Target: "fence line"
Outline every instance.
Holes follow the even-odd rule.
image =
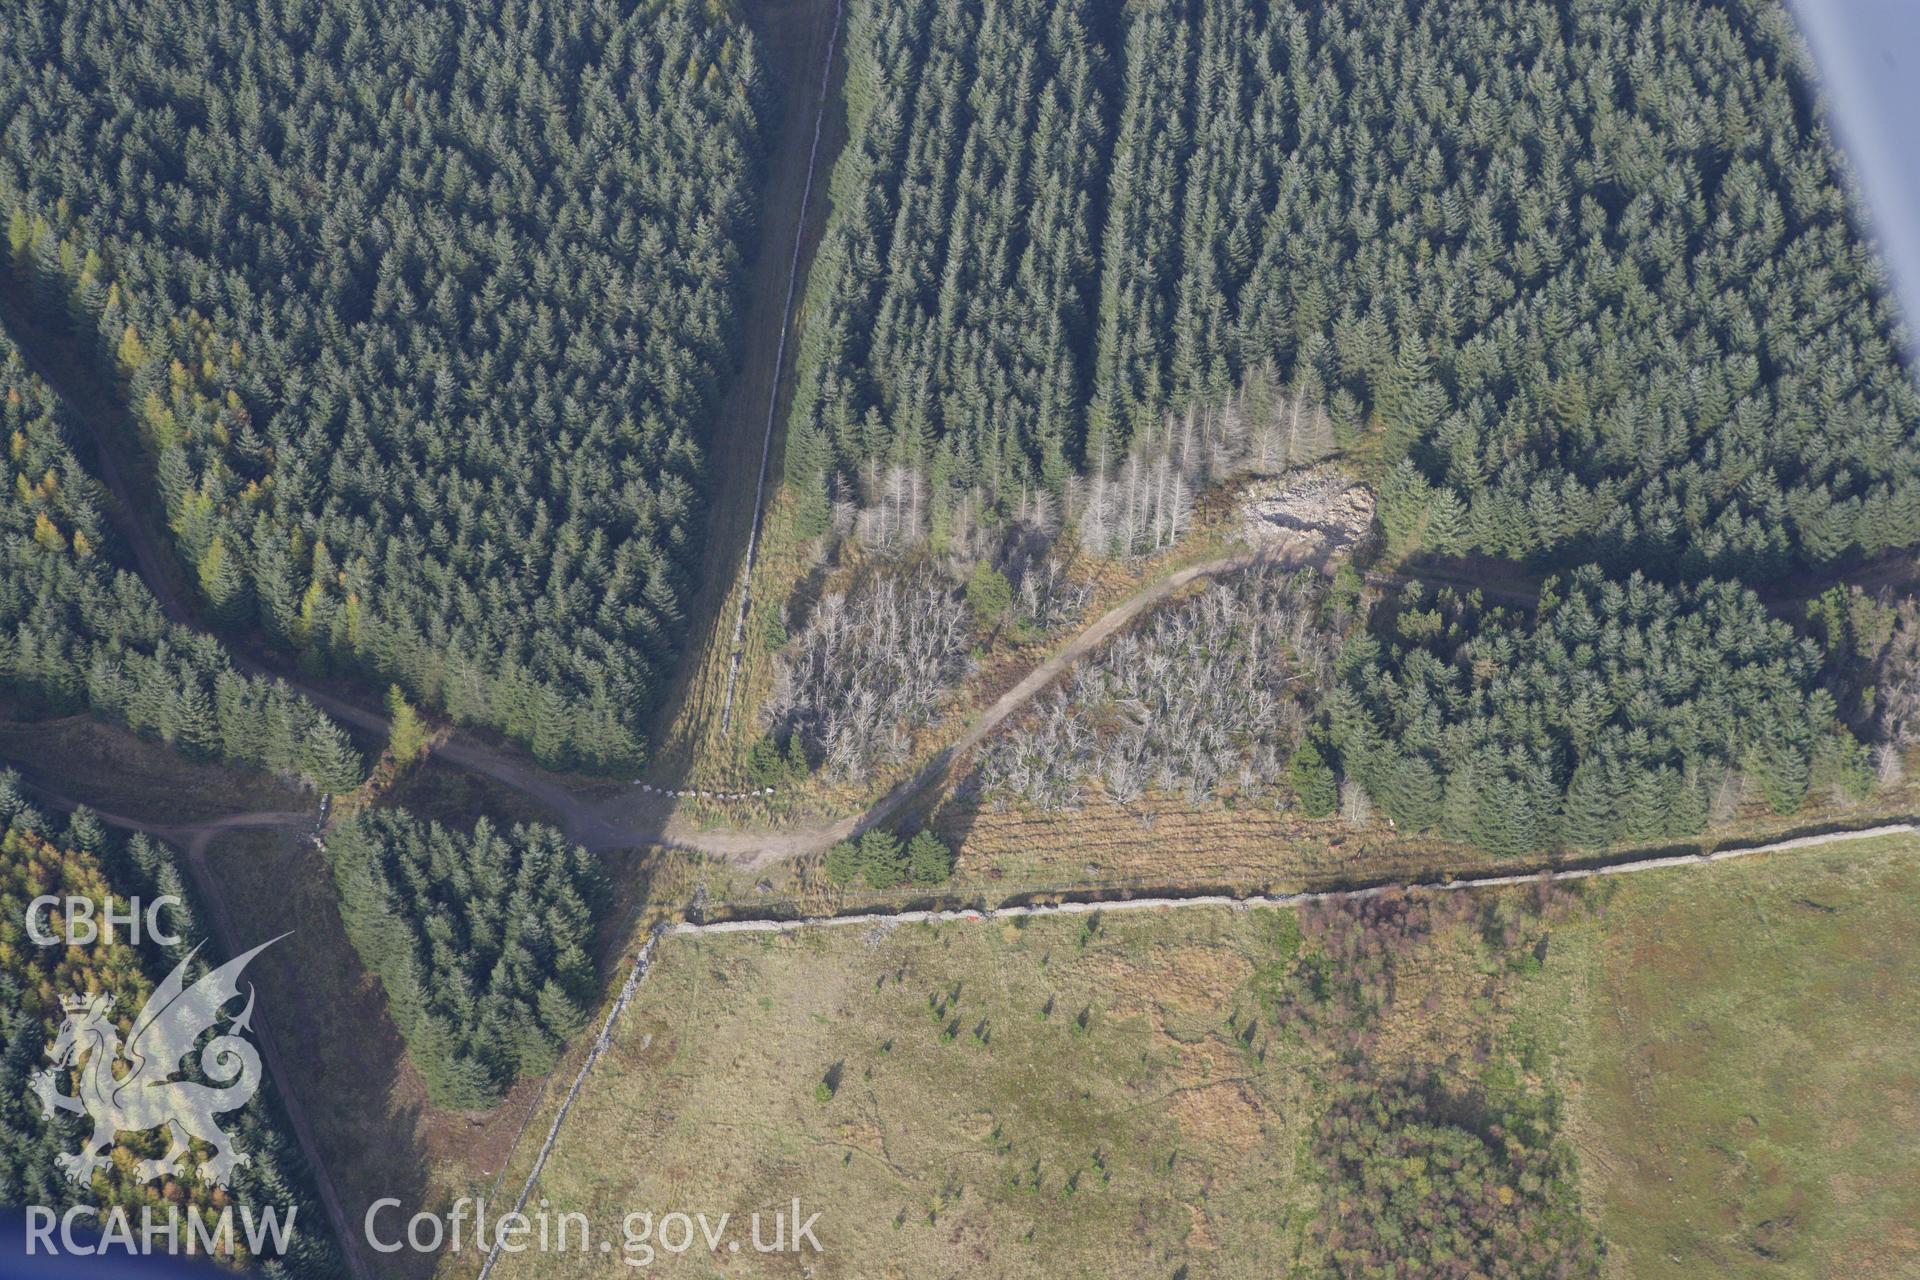
[[[784,360],[792,320],[800,259],[805,240],[807,208],[811,200],[841,18],[841,3],[837,0],[821,75],[819,98],[791,257],[785,300],[772,374],[762,452],[749,537],[742,571],[740,599],[731,637],[729,665],[721,718],[721,735],[729,733],[737,682],[741,665],[744,636],[763,517],[764,497],[772,440],[774,436]]]
[[[1441,880],[1383,884],[1279,894],[1206,894],[964,908],[864,912],[785,919],[742,919],[701,923],[682,922],[664,927],[666,932],[681,936],[745,933],[788,933],[810,928],[936,923],[1166,909],[1199,906],[1245,909],[1256,906],[1285,907],[1328,901],[1371,898],[1389,892],[1447,892],[1569,881],[1715,863],[1800,848],[1903,834],[1920,834],[1920,828],[1908,822],[1861,829],[1798,837],[1761,844],[1685,854],[1656,856],[1600,865]]]
[[[557,1112],[514,1205],[513,1214],[521,1213],[556,1142],[561,1128],[583,1087],[591,1068],[610,1043],[615,1022],[631,1001],[650,964],[655,945],[664,932],[657,927],[639,951],[620,993],[613,1004]],[[479,1275],[481,1280],[486,1280],[498,1256],[500,1242],[498,1238],[486,1253]]]

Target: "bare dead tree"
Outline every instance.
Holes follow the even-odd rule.
[[[1195,494],[1239,474],[1273,474],[1320,460],[1333,451],[1331,417],[1304,380],[1289,388],[1279,384],[1270,367],[1251,371],[1241,387],[1220,406],[1192,405],[1137,434],[1117,466],[1093,465],[1087,480],[1068,491],[1083,547],[1093,554],[1119,556],[1153,554],[1172,546],[1190,525]]]
[[[927,484],[915,468],[898,462],[883,469],[871,468],[866,475],[864,488],[874,499],[871,504],[861,508],[855,522],[856,533],[862,545],[881,554],[898,555],[920,544],[926,537]]]
[[[1048,632],[1078,619],[1092,595],[1092,585],[1074,580],[1059,557],[1050,554],[1040,558],[1025,554],[1005,570],[1014,587],[1018,621],[1032,632]]]
[[[1128,804],[1151,790],[1183,793],[1196,804],[1233,789],[1246,796],[1278,795],[1276,784],[1330,678],[1345,618],[1328,614],[1325,584],[1314,575],[1261,567],[1216,583],[1191,600],[1158,610],[1133,629],[1115,636],[1077,669],[1070,688],[1056,692],[989,742],[982,754],[979,775],[989,797],[1044,808],[1075,807],[1085,784],[1097,782],[1108,797]]]
[[[776,735],[799,734],[806,752],[830,777],[860,782],[870,778],[876,765],[904,762],[911,748],[913,731],[931,721],[950,692],[972,669],[972,631],[965,604],[947,580],[929,569],[907,574],[891,571],[872,575],[851,592],[825,597],[776,660],[775,686],[765,714]]]
[[[1343,778],[1339,787],[1341,803],[1342,820],[1352,829],[1364,829],[1372,825],[1374,811],[1371,799],[1356,779]]]
[[[1709,820],[1715,824],[1723,824],[1732,820],[1737,813],[1746,793],[1747,783],[1743,774],[1737,769],[1729,768],[1723,772],[1714,788],[1709,807]]]
[[[1876,780],[1879,786],[1884,789],[1896,787],[1904,780],[1904,766],[1899,749],[1890,743],[1882,743],[1873,748],[1873,758]]]
[[[1873,663],[1876,733],[1880,741],[1902,748],[1911,747],[1920,736],[1920,603],[1909,597],[1895,605],[1895,620],[1892,635]]]

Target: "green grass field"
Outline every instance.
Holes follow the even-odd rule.
[[[1887,1278],[1920,1274],[1920,845],[1904,838],[1621,880],[1599,921],[1583,921],[1554,937],[1562,959],[1538,1025],[1566,1032],[1564,1071],[1588,1201],[1610,1246],[1609,1275],[1636,1280],[1792,1277]]]

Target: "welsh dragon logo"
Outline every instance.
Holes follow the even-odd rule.
[[[187,985],[185,975],[200,947],[186,955],[145,1003],[123,1046],[111,1016],[113,996],[63,997],[67,1017],[48,1052],[56,1066],[34,1074],[30,1084],[50,1119],[60,1111],[87,1114],[94,1131],[77,1153],[59,1155],[58,1165],[70,1180],[85,1183],[96,1169],[106,1166],[117,1133],[169,1129],[171,1146],[161,1158],[138,1162],[135,1175],[141,1182],[185,1174],[189,1140],[198,1140],[216,1149],[197,1169],[201,1181],[225,1187],[234,1168],[249,1162],[213,1118],[243,1106],[257,1090],[262,1078],[260,1058],[253,1045],[236,1033],[249,1031],[255,993],[249,983],[246,1006],[226,1031],[207,1042],[198,1055],[202,1071],[215,1085],[171,1079],[202,1034],[216,1025],[226,1004],[240,996],[239,977],[248,962],[276,938],[243,954]],[[57,1085],[69,1067],[79,1070],[78,1093],[69,1097]]]

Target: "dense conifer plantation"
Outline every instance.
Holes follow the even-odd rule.
[[[857,0],[852,9],[852,143],[835,177],[836,207],[808,318],[788,474],[818,506],[827,476],[866,505],[918,488],[889,469],[905,466],[925,482],[929,530],[980,495],[1004,510],[1032,482],[1068,489],[1062,457],[1099,481],[1174,414],[1224,405],[1257,372],[1325,409],[1344,443],[1376,433],[1392,472],[1383,516],[1397,536],[1444,549],[1681,575],[1755,578],[1920,542],[1920,404],[1897,354],[1896,322],[1877,261],[1855,232],[1830,136],[1813,111],[1785,10],[1773,0],[1476,0],[1447,4],[1375,0],[1249,5],[1232,0],[1162,0],[1136,5],[974,6],[955,0]],[[1015,274],[1027,261],[1084,264],[1098,296]],[[1017,184],[1026,222],[988,216]]]
[[[1779,813],[1793,812],[1816,781],[1863,791],[1869,783],[1863,748],[1837,725],[1818,646],[1769,616],[1751,591],[1721,582],[1672,591],[1636,575],[1621,584],[1588,566],[1547,587],[1539,616],[1531,621],[1451,591],[1408,587],[1386,625],[1355,638],[1340,659],[1341,682],[1330,698],[1332,732],[1345,773],[1359,779],[1403,830],[1440,832],[1504,854],[1562,845],[1586,848],[1696,834],[1717,805],[1736,803],[1744,786],[1754,787]]]
[[[605,767],[635,763],[643,752],[636,728],[676,651],[695,524],[700,445],[730,348],[762,79],[745,28],[695,2],[420,8],[373,0],[102,0],[75,5],[27,4],[9,18],[0,51],[0,210],[44,322],[64,316],[99,339],[103,368],[117,367],[153,459],[174,538],[213,615],[302,652],[312,663],[366,674],[528,742],[545,762]]]
[[[338,727],[282,684],[240,674],[215,640],[170,623],[139,578],[113,564],[111,531],[100,514],[101,493],[73,456],[56,402],[44,384],[28,372],[5,337],[0,335],[0,477],[9,493],[0,509],[0,685],[28,712],[67,713],[85,709],[166,741],[195,756],[215,756],[310,780],[329,790],[350,790],[362,777],[363,763]]]
[[[596,975],[587,951],[604,884],[592,856],[550,828],[517,826],[503,833],[482,818],[470,834],[449,830],[397,810],[360,813],[328,837],[328,849],[348,934],[365,963],[381,978],[392,1014],[437,1105],[467,1108],[491,1106],[520,1077],[549,1071],[568,1035],[579,1029],[596,992]]]
[[[958,0],[858,0],[849,11],[847,99],[851,137],[833,177],[834,215],[813,271],[787,468],[803,500],[810,531],[825,529],[831,496],[876,502],[907,473],[926,494],[910,515],[916,533],[940,533],[957,514],[1038,483],[1061,489],[1071,472],[1086,402],[1084,366],[1096,274],[1094,205],[1105,144],[1102,57],[1089,31],[1091,0],[1019,0],[983,6]]]
[[[1809,116],[1790,29],[1779,5],[1520,0],[1413,6],[1381,0],[1276,8],[1265,36],[1232,42],[1244,66],[1261,68],[1243,96],[1285,124],[1253,154],[1272,168],[1232,164],[1265,218],[1256,252],[1236,266],[1234,228],[1201,206],[1215,184],[1185,184],[1187,214],[1220,230],[1186,242],[1176,300],[1202,327],[1188,355],[1122,366],[1135,383],[1164,366],[1172,395],[1211,394],[1216,371],[1276,357],[1288,375],[1332,387],[1337,417],[1370,421],[1421,480],[1393,494],[1399,520],[1444,549],[1750,577],[1920,540],[1920,404],[1895,354],[1893,320],[1877,263],[1853,231],[1827,133]],[[1195,122],[1194,172],[1210,172],[1213,126],[1201,99],[1159,103]]]
[[[1505,0],[1240,3],[1234,0],[974,6],[953,0],[852,0],[849,145],[834,176],[835,209],[808,300],[787,468],[814,531],[834,525],[888,555],[922,539],[965,553],[984,545],[970,531],[1054,510],[1095,555],[1157,554],[1175,543],[1202,489],[1240,473],[1278,471],[1344,448],[1375,484],[1388,546],[1521,559],[1569,573],[1536,620],[1417,594],[1379,612],[1330,683],[1333,741],[1308,740],[1291,764],[1295,787],[1325,811],[1338,769],[1406,828],[1439,830],[1504,851],[1690,833],[1753,789],[1787,812],[1814,783],[1864,786],[1861,757],[1819,686],[1821,660],[1735,584],[1835,566],[1920,542],[1920,411],[1881,267],[1854,226],[1849,188],[1778,0]],[[1016,764],[1028,802],[1059,803],[1095,740],[1061,699],[1039,752],[1029,722],[988,753],[997,775]],[[1130,769],[1112,758],[1120,789],[1212,789],[1207,768]],[[1072,261],[1078,290],[1014,268]],[[995,217],[1018,186],[1025,218]]]
[[[58,1213],[75,1204],[124,1207],[137,1232],[143,1207],[163,1224],[170,1204],[214,1227],[220,1207],[233,1203],[295,1216],[285,1255],[251,1259],[243,1249],[229,1261],[262,1265],[264,1275],[331,1278],[341,1273],[341,1263],[297,1148],[285,1135],[272,1104],[272,1079],[243,1109],[220,1117],[220,1123],[251,1160],[233,1171],[230,1189],[220,1193],[196,1180],[134,1181],[132,1161],[158,1158],[168,1145],[164,1134],[122,1134],[114,1162],[86,1187],[69,1182],[55,1162],[58,1154],[75,1152],[92,1127],[82,1115],[47,1119],[28,1081],[49,1065],[45,1050],[65,1017],[61,998],[92,992],[110,993],[124,1034],[159,981],[206,935],[170,849],[137,836],[126,846],[108,838],[98,821],[83,811],[64,823],[49,818],[27,802],[13,773],[0,774],[0,1205],[46,1205]],[[110,902],[123,913],[129,896],[176,895],[186,906],[168,912],[166,927],[182,939],[178,946],[111,944],[38,946],[24,933],[27,905],[42,894],[92,898],[98,916]],[[56,1081],[60,1093],[74,1093],[70,1078]],[[244,1246],[244,1232],[236,1219],[234,1236]]]

